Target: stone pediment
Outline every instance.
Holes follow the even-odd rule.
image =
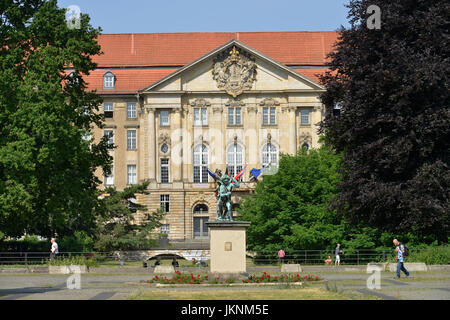
[[[233,40],[187,65],[158,81],[141,90],[140,93],[163,92],[200,92],[204,91],[211,92],[226,92],[230,97],[235,98],[245,92],[253,90],[263,91],[278,90],[324,90],[321,85],[308,78],[260,53],[236,40]]]

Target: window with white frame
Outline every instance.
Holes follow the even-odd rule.
[[[165,234],[170,235],[170,225],[168,224],[162,224],[160,227],[160,232],[161,234]]]
[[[160,113],[160,126],[169,126],[169,111],[167,110],[161,110]]]
[[[114,108],[112,103],[107,103],[109,104],[104,104],[104,112],[105,118],[113,118],[114,114]]]
[[[239,145],[238,144],[234,144],[229,147],[227,153],[227,168],[229,173],[231,177],[233,177],[242,170],[243,166],[243,148]],[[242,180],[241,178],[238,180]]]
[[[137,184],[137,166],[135,165],[127,165],[127,184],[131,185],[136,184]]]
[[[300,111],[301,125],[309,125],[310,123],[310,110],[308,109],[301,109]]]
[[[277,165],[278,163],[278,151],[276,147],[272,144],[269,143],[264,146],[262,152],[262,163],[263,167],[269,165],[269,164],[273,164]]]
[[[115,87],[115,75],[111,72],[107,72],[103,77],[103,85],[104,89],[114,89]]]
[[[161,183],[169,183],[169,159],[165,158],[162,158],[161,161],[161,169],[160,167],[161,173]]]
[[[239,107],[231,107],[229,108],[228,109],[228,125],[241,125],[242,123],[241,108]]]
[[[104,182],[105,186],[110,186],[114,185],[114,168],[112,165],[111,170],[111,171],[110,175],[105,175],[104,178]]]
[[[137,118],[136,103],[128,103],[127,106],[127,118],[129,119],[133,119]]]
[[[193,158],[194,156],[193,162],[194,166],[193,167],[194,175],[193,180],[194,178],[194,183],[208,183],[208,150],[206,146],[204,145],[199,145],[194,148]]]
[[[108,139],[107,143],[109,148],[112,148],[114,144],[114,134],[112,130],[105,130],[104,132],[104,136],[108,137]]]
[[[204,126],[208,124],[207,121],[207,108],[194,108],[194,125],[197,126]]]
[[[164,211],[166,213],[170,211],[170,195],[164,194],[166,195],[160,195],[160,206]]]
[[[137,131],[135,130],[127,130],[127,150],[136,150],[137,148]]]
[[[263,125],[275,125],[276,123],[276,108],[274,107],[264,107],[263,110]]]

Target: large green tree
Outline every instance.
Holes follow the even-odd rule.
[[[96,144],[88,139],[93,124],[102,127],[102,117],[96,112],[101,101],[95,93],[87,91],[82,75],[89,74],[96,66],[91,57],[100,53],[100,47],[96,40],[100,30],[90,26],[88,15],[82,15],[78,28],[69,28],[66,22],[66,10],[58,8],[56,0],[5,0],[0,2],[0,190],[0,230],[9,236],[20,236],[25,233],[51,236],[56,233],[60,236],[72,234],[76,230],[89,230],[95,225],[96,211],[99,207],[97,186],[100,182],[94,175],[95,168],[103,166],[107,174],[110,169],[110,160],[105,139]],[[70,77],[67,68],[73,69]]]
[[[335,211],[328,210],[330,200],[337,192],[336,186],[339,181],[338,169],[340,161],[340,156],[336,154],[326,145],[318,149],[307,151],[303,148],[296,156],[284,155],[280,159],[278,172],[274,175],[265,175],[262,181],[257,184],[254,194],[245,198],[238,210],[240,214],[239,220],[243,220],[252,222],[247,232],[247,241],[250,249],[259,251],[264,250],[274,251],[282,247],[288,250],[315,249],[322,249],[329,248],[344,240],[344,234],[349,232],[348,226],[343,223],[342,217],[337,216]]]
[[[353,223],[376,227],[393,232],[411,232],[421,236],[434,235],[442,242],[448,241],[450,226],[450,104],[449,85],[450,63],[450,43],[449,30],[450,2],[443,0],[351,0],[348,6],[351,27],[347,29],[342,28],[335,50],[331,54],[330,73],[321,79],[327,90],[321,97],[326,106],[326,116],[321,125],[322,132],[326,134],[327,141],[339,152],[344,152],[342,167],[342,179],[335,205]],[[367,21],[374,12],[367,9],[372,5],[377,5],[381,10],[381,29],[368,28]],[[341,105],[340,115],[333,115],[333,107]]]
[[[154,231],[156,228],[161,226],[161,220],[166,213],[161,209],[149,214],[143,214],[141,221],[136,221],[136,212],[145,212],[147,208],[145,205],[136,203],[136,198],[138,194],[148,194],[147,190],[149,183],[148,181],[137,185],[129,186],[122,191],[118,191],[113,187],[107,188],[103,197],[102,204],[103,213],[97,222],[97,226],[95,234],[95,249],[102,251],[121,250],[130,250],[145,249],[155,244]]]

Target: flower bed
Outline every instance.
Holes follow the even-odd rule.
[[[198,274],[183,274],[178,271],[171,278],[156,275],[150,280],[144,281],[148,283],[171,284],[175,285],[180,284],[189,284],[191,285],[208,283],[211,284],[225,284],[238,283],[238,279],[222,279],[219,277],[209,279],[207,275],[206,276]],[[241,280],[242,283],[286,283],[322,281],[323,279],[318,276],[312,275],[306,275],[302,276],[299,274],[294,275],[292,274],[289,275],[273,276],[265,272],[261,275],[250,275],[248,280]]]

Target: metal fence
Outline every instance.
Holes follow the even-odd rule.
[[[334,250],[298,250],[294,251],[285,251],[285,257],[280,261],[277,252],[257,252],[249,253],[247,254],[253,258],[246,262],[251,263],[255,265],[275,265],[281,263],[297,263],[305,265],[324,265],[326,259],[331,258],[333,265],[336,259]],[[378,250],[363,249],[359,250],[343,250],[343,254],[340,254],[340,265],[364,265],[371,262],[394,262],[395,260],[396,254],[394,250]],[[410,254],[416,253],[422,250],[428,250],[426,249],[417,249],[415,250],[410,250]]]
[[[286,251],[283,261],[280,261],[276,252],[272,251],[268,252],[247,252],[247,265],[251,265],[255,266],[262,265],[276,265],[281,262],[286,263],[297,263],[305,265],[324,265],[327,258],[331,257],[333,265],[335,261],[334,250],[297,250],[295,251]],[[364,265],[370,262],[395,262],[395,250],[343,250],[343,254],[340,255],[340,265]],[[50,257],[50,252],[0,252],[0,265],[40,265],[47,264]],[[62,252],[58,254],[58,259],[80,256],[90,259],[94,259],[100,263],[115,262],[123,260],[125,262],[132,262],[141,261],[138,254],[134,254],[118,255],[117,252]],[[429,249],[411,249],[410,254],[418,253],[420,251]],[[168,253],[166,259],[170,258],[171,253]]]
[[[25,265],[23,266],[32,265],[43,265],[47,264],[51,257],[50,253],[46,252],[0,252],[0,265]],[[62,252],[57,255],[59,259],[63,258],[78,257],[76,256],[83,257],[90,259],[95,259],[100,262],[114,261],[118,261],[117,256],[112,253],[93,252],[89,253],[84,252]]]

